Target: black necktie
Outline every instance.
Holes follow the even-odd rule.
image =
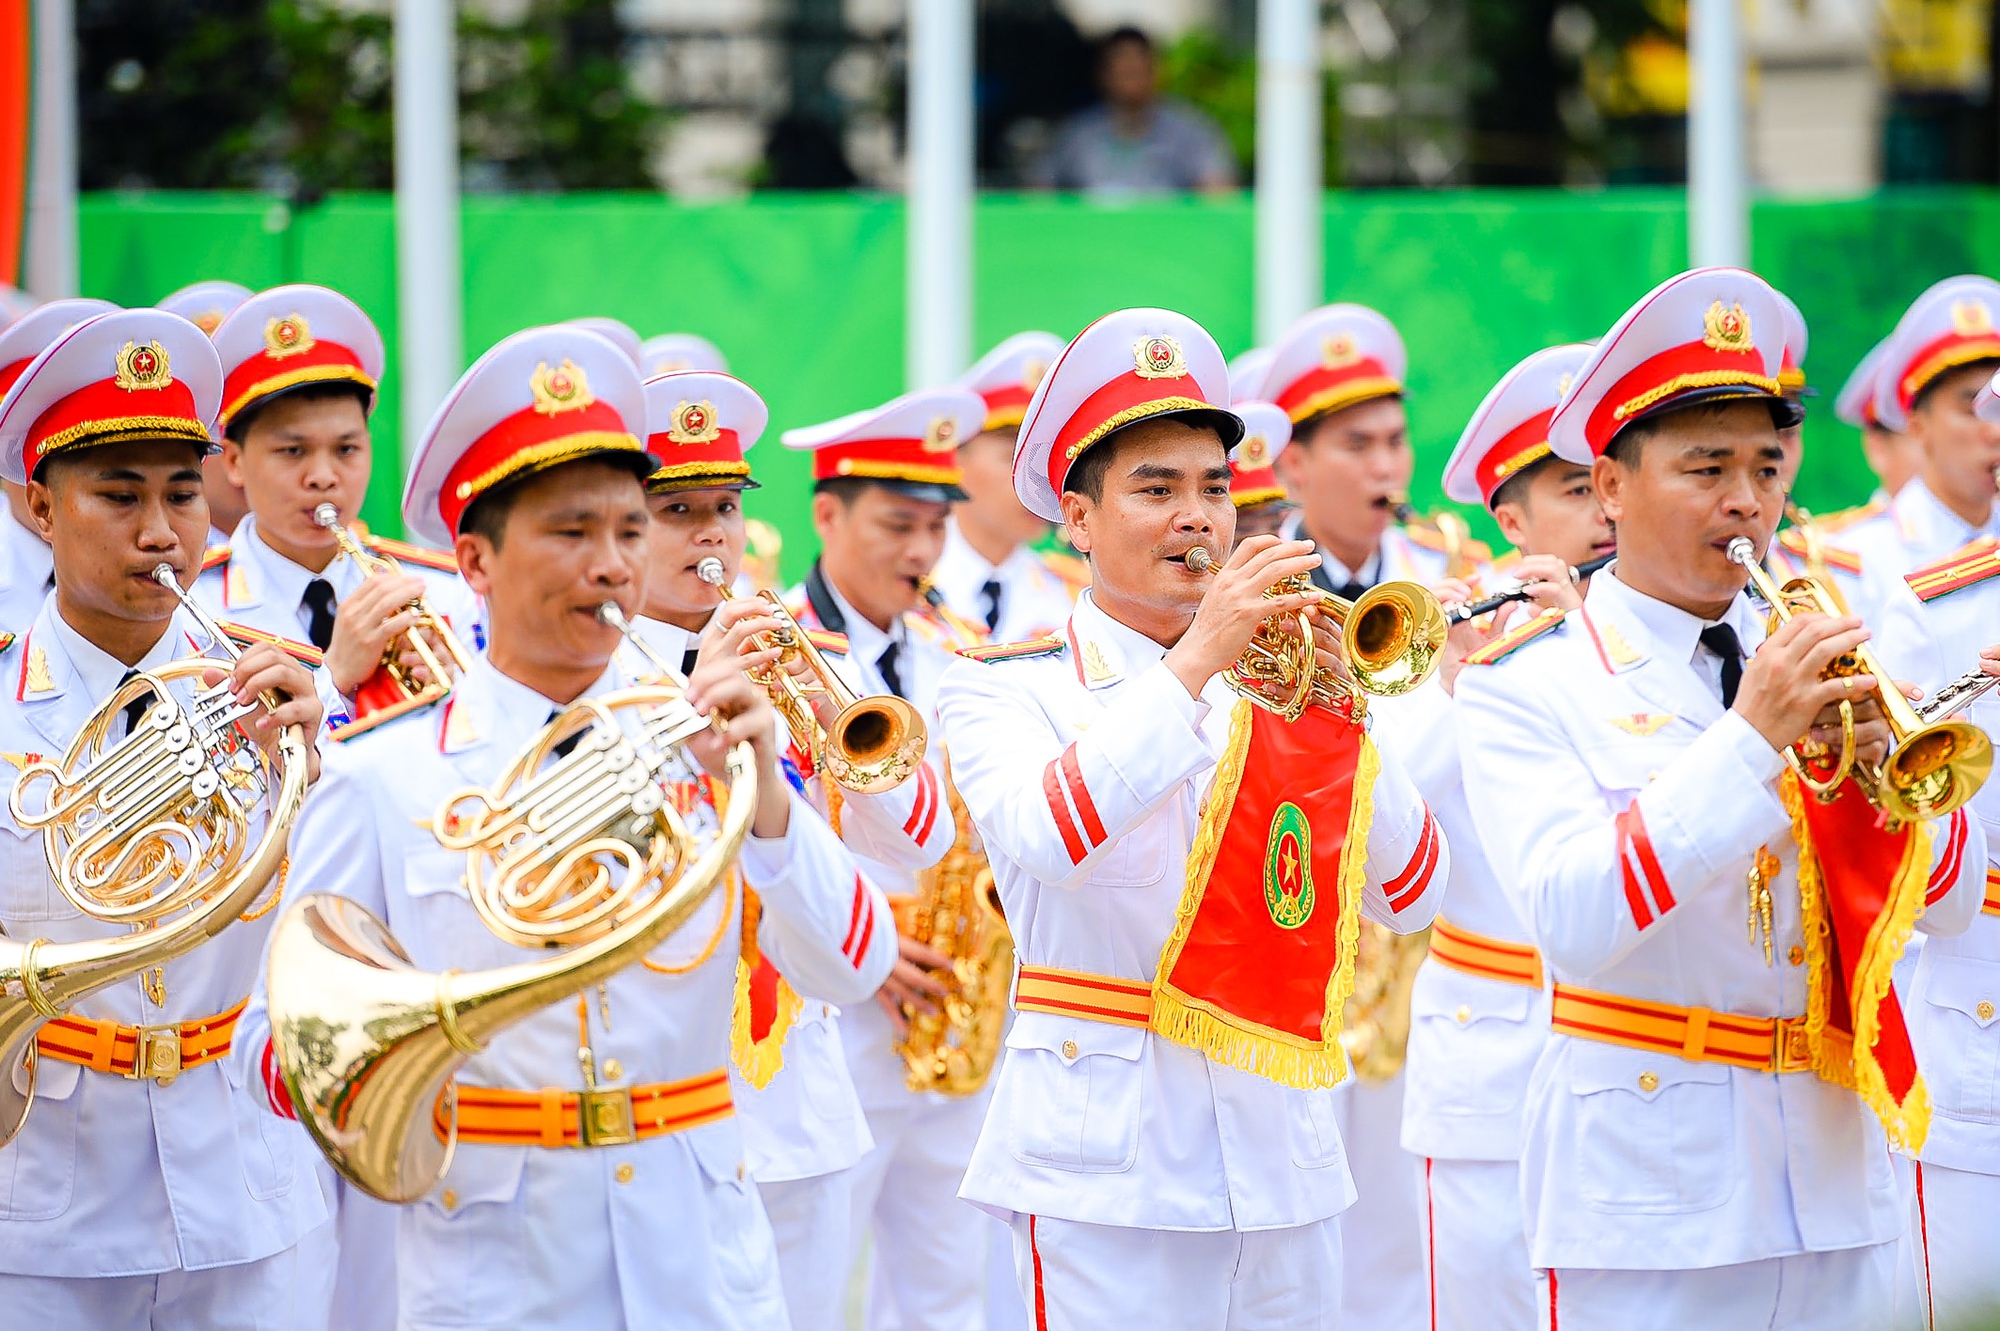
[[[335,593],[332,584],[324,578],[314,578],[309,582],[301,602],[309,613],[308,636],[313,646],[324,652],[329,646],[333,635],[335,615]]]
[[[891,640],[877,659],[878,672],[891,693],[899,697],[905,696],[897,664],[899,653],[899,644]]]
[[[154,700],[151,692],[140,694],[121,709],[126,723],[126,732],[128,736],[139,727]],[[120,688],[139,675],[138,669],[128,669],[118,682]]]
[[[989,632],[996,631],[1001,614],[1002,583],[996,578],[990,578],[981,586],[981,593],[986,605],[984,620]]]
[[[578,730],[557,743],[551,752],[559,759],[570,755],[588,730],[588,726]],[[562,715],[564,708],[552,708],[545,724],[552,723]]]
[[[694,672],[699,654],[699,647],[689,647],[684,652],[681,664],[681,672],[684,678],[690,678]]]
[[[1722,660],[1721,683],[1721,699],[1725,708],[1732,707],[1743,673],[1743,653],[1737,634],[1729,624],[1717,624],[1702,630],[1699,636],[1702,645]]]

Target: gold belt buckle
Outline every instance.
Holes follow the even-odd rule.
[[[1805,1018],[1776,1018],[1774,1029],[1774,1069],[1778,1074],[1812,1070],[1812,1059]]]
[[[591,1087],[579,1092],[578,1115],[578,1146],[591,1147],[627,1144],[636,1141],[635,1121],[630,1088],[625,1087]]]
[[[177,1025],[137,1027],[133,1069],[128,1075],[128,1080],[150,1079],[162,1087],[170,1086],[183,1071],[183,1049],[181,1028]]]

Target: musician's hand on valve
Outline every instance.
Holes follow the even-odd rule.
[[[202,673],[204,685],[213,686],[228,678],[233,695],[239,704],[257,704],[259,708],[240,723],[246,733],[267,755],[275,759],[279,740],[285,728],[298,724],[307,737],[309,761],[308,780],[316,780],[319,769],[319,754],[313,743],[325,715],[309,669],[274,644],[260,643],[249,646],[227,672],[220,666]],[[263,705],[265,694],[278,704],[274,709]]]
[[[1845,699],[1855,705],[1858,733],[1862,705],[1876,681],[1868,674],[1826,680],[1822,674],[1835,659],[1855,649],[1870,637],[1859,618],[1801,614],[1780,625],[1747,664],[1732,708],[1778,751],[1805,739],[1824,713],[1834,717],[1834,744],[1839,742],[1838,704]]]
[[[702,633],[699,644],[703,661],[713,652],[724,658],[732,658],[754,650],[750,643],[760,634],[776,634],[783,625],[770,611],[769,603],[760,598],[742,597],[724,601],[718,608],[710,624]]]
[[[382,573],[373,574],[337,605],[332,639],[325,653],[325,666],[338,692],[349,700],[375,671],[391,641],[412,629],[419,617],[409,604],[423,594],[423,582],[413,575]]]
[[[908,1034],[909,1024],[902,1010],[905,1003],[923,1013],[932,1013],[948,995],[948,987],[939,976],[952,968],[949,958],[925,944],[900,934],[897,939],[900,954],[890,974],[876,994],[876,1001],[890,1018],[899,1039]]]
[[[1268,616],[1305,607],[1325,598],[1316,587],[1305,594],[1288,593],[1269,599],[1262,593],[1285,578],[1309,573],[1320,561],[1311,541],[1283,541],[1274,536],[1260,535],[1247,538],[1215,573],[1191,624],[1164,660],[1192,697],[1198,697],[1208,680],[1241,657],[1258,625]]]
[[[778,655],[774,649],[734,656],[703,652],[686,689],[685,700],[701,714],[720,719],[715,727],[689,738],[687,748],[711,775],[724,775],[726,754],[740,741],[751,744],[757,767],[758,807],[751,824],[750,834],[761,839],[782,838],[789,826],[791,788],[780,770],[775,711],[764,689],[752,682],[745,672],[770,663]]]
[[[1877,694],[1872,689],[1862,701],[1858,682],[1852,707],[1854,730],[1855,759],[1858,765],[1878,765],[1887,757],[1892,737]],[[1837,755],[1843,740],[1843,725],[1837,703],[1822,710],[1807,736],[1812,744],[1823,746],[1830,754]]]

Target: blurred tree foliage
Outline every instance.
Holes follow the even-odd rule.
[[[260,188],[309,203],[329,190],[387,188],[392,179],[392,27],[388,14],[337,7],[310,0],[78,0],[81,176],[84,188]],[[459,9],[461,154],[471,186],[514,189],[651,188],[648,163],[666,114],[631,95],[622,58],[624,39],[613,0],[530,0],[519,22],[503,23]]]
[[[1165,91],[1198,107],[1219,122],[1239,163],[1241,179],[1253,179],[1255,148],[1256,63],[1254,47],[1242,47],[1207,29],[1194,29],[1160,50],[1161,83]],[[1330,185],[1340,184],[1340,117],[1337,74],[1327,69],[1322,80],[1323,120],[1323,180]]]

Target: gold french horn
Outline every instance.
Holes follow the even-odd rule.
[[[1318,664],[1310,619],[1303,610],[1274,615],[1261,622],[1245,652],[1230,668],[1227,681],[1238,694],[1288,720],[1296,720],[1312,702],[1330,706],[1350,700],[1359,708],[1363,694],[1382,697],[1402,695],[1420,687],[1435,671],[1448,631],[1447,617],[1433,594],[1417,582],[1398,581],[1379,584],[1351,602],[1328,594],[1317,605],[1340,629],[1342,645],[1356,688]],[[1212,575],[1221,566],[1205,547],[1195,546],[1182,557],[1193,572]],[[1265,596],[1302,593],[1313,585],[1307,575],[1293,575],[1266,589]]]
[[[278,871],[308,782],[309,746],[301,726],[284,729],[275,768],[239,726],[257,707],[237,702],[227,680],[197,689],[183,701],[171,686],[227,664],[217,657],[181,659],[129,679],[93,712],[63,755],[27,762],[8,798],[17,825],[41,832],[48,871],[63,896],[87,918],[132,929],[123,936],[61,943],[0,937],[0,1147],[17,1135],[31,1107],[34,1091],[33,1045],[40,1028],[80,997],[184,955],[219,933],[248,909]],[[176,594],[209,636],[232,660],[241,654],[203,609],[189,598],[170,565],[160,564],[153,577]],[[140,720],[120,741],[109,740],[113,723],[135,702],[148,703]],[[269,814],[261,832],[253,830],[253,813],[269,797]],[[23,1091],[13,1071],[27,1061]]]
[[[745,742],[730,750],[719,828],[705,846],[667,797],[662,780],[685,742],[712,724],[688,705],[677,682],[653,681],[573,704],[546,725],[487,788],[462,791],[445,800],[430,824],[439,844],[465,854],[465,880],[480,918],[496,936],[528,949],[564,949],[552,956],[478,973],[420,971],[380,919],[350,899],[324,894],[306,895],[278,921],[270,949],[267,989],[275,1057],[299,1118],[338,1173],[370,1196],[393,1203],[410,1202],[429,1192],[448,1167],[457,1136],[453,1075],[498,1033],[632,965],[681,927],[724,882],[758,804],[752,748]],[[442,1140],[432,1127],[434,1108],[450,1126]]]

